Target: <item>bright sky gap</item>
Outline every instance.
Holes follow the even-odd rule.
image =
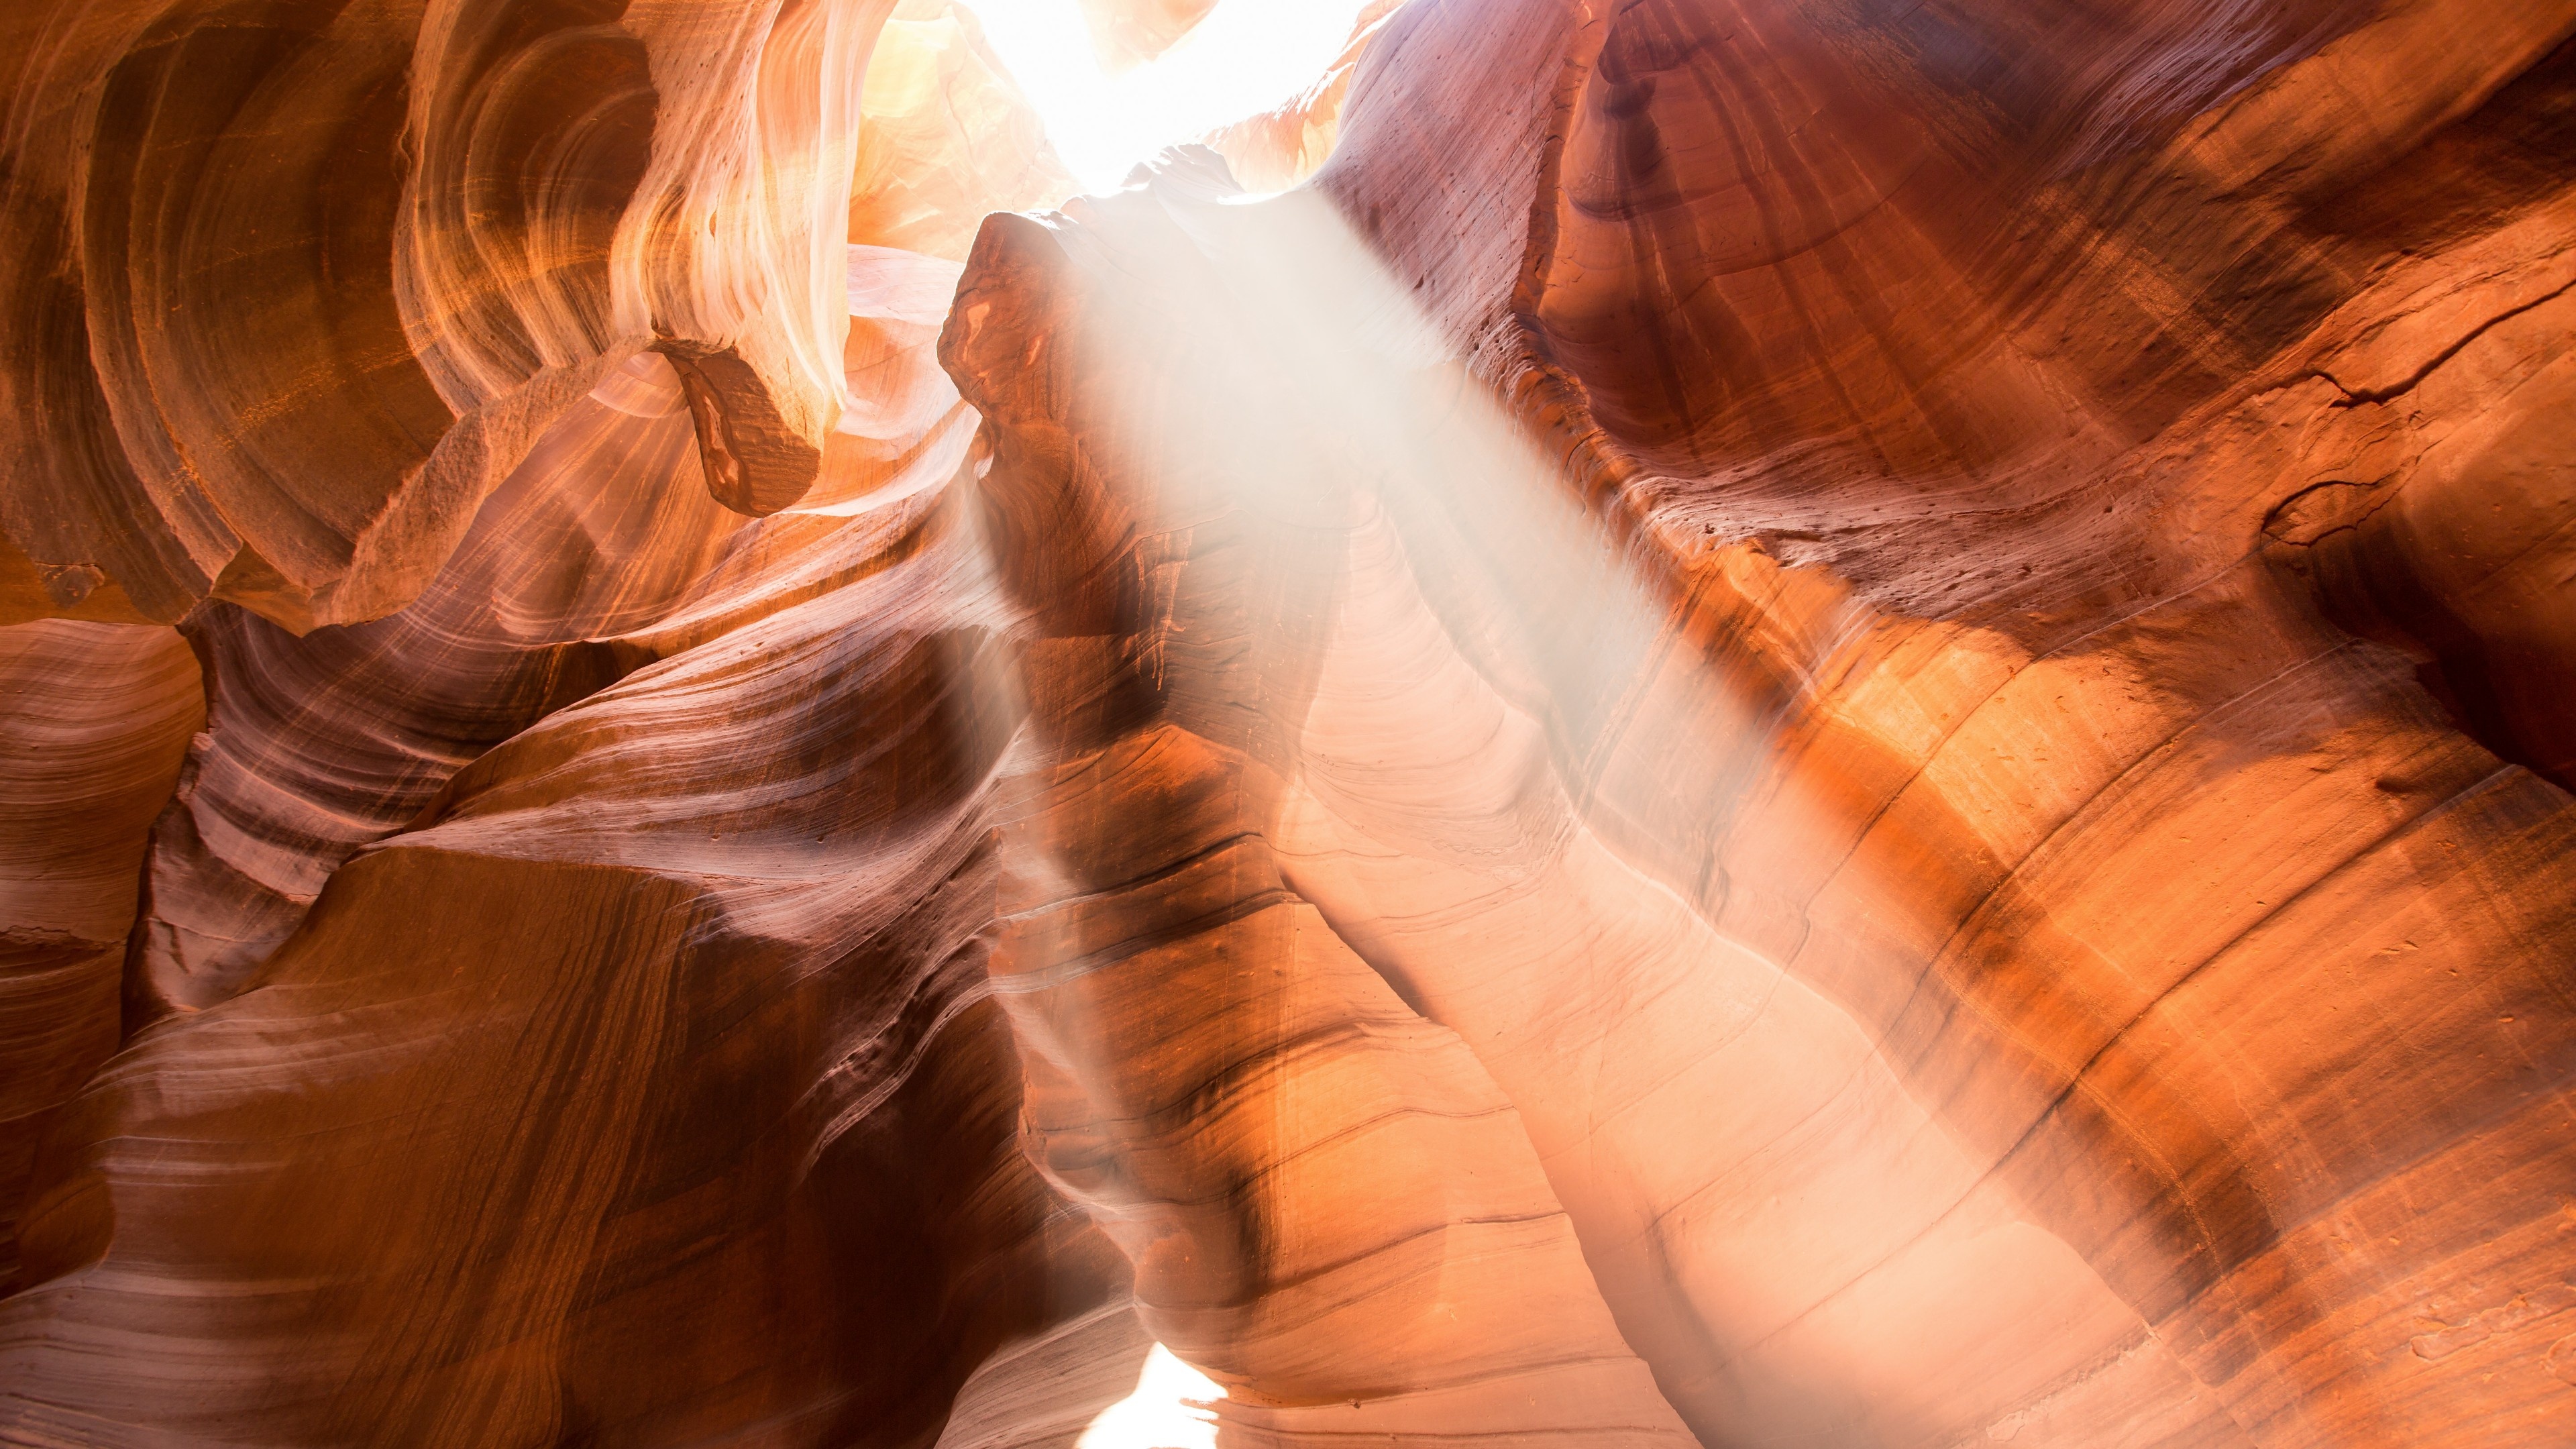
[[[1322,76],[1343,47],[1366,0],[1222,0],[1208,16],[1160,57],[1115,77],[1103,70],[1076,0],[960,0],[978,16],[993,48],[1035,108],[1065,165],[1087,191],[1115,190],[1132,167],[1163,149],[1289,101]]]

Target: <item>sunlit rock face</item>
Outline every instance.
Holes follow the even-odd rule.
[[[1334,149],[1341,111],[1359,67],[1375,40],[1401,6],[1401,0],[1369,0],[1356,17],[1350,38],[1323,74],[1297,96],[1271,110],[1242,119],[1204,139],[1224,158],[1234,179],[1251,192],[1279,191],[1306,179],[1325,162]]]
[[[2576,1412],[2576,79],[2576,4],[1845,5],[1439,0],[1376,8],[1303,97],[1163,157],[1128,191],[1064,202],[1063,168],[972,15],[939,2],[304,6],[49,1],[0,18],[19,77],[0,198],[0,381],[27,420],[0,454],[0,1443],[697,1444],[1103,1449],[1400,1445],[2563,1446]],[[1208,5],[1085,5],[1104,55],[1150,60]]]
[[[990,211],[1046,209],[1081,190],[1059,161],[1041,123],[993,51],[972,12],[949,0],[903,0],[880,33],[865,81],[849,229],[851,243],[884,246],[962,261],[983,215]]]
[[[1743,1118],[1748,1102],[1705,1091],[1667,1109],[1589,1255],[1626,1334],[1703,1440],[1804,1432],[1903,1443],[1987,1434],[2042,1442],[2551,1443],[2569,1417],[2567,1168],[2569,882],[2561,639],[2570,604],[2567,10],[2316,6],[2251,21],[2215,7],[2116,7],[2058,31],[2025,6],[1840,19],[1793,7],[1636,4],[1593,15],[1548,5],[1407,10],[1354,99],[1323,186],[1597,507],[1667,608],[1669,642],[1629,684],[1616,727],[1573,736],[1557,767],[1608,847],[1847,1020],[1871,1056],[1777,1139],[1691,1163],[1692,1120]],[[1507,76],[1532,99],[1515,126],[1441,124],[1457,75]],[[1844,1177],[1891,1130],[1938,1171]],[[1880,1070],[1933,1131],[1864,1105]],[[1591,1140],[1558,1183],[1571,1211],[1605,1153]],[[1690,1034],[1688,1011],[1640,1010],[1626,1032]],[[1694,694],[1713,680],[1739,713],[1710,716]]]
[[[1091,43],[1103,69],[1114,73],[1126,71],[1157,58],[1181,39],[1214,9],[1219,0],[1077,0]]]

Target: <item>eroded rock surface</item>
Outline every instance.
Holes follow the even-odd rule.
[[[7,1043],[0,1098],[0,1284],[18,1285],[17,1218],[35,1167],[35,1155],[52,1115],[114,1051],[119,1041],[119,986],[136,905],[135,880],[152,814],[171,793],[190,736],[203,719],[197,664],[180,638],[168,628],[46,620],[0,628],[0,887],[0,1039]]]
[[[740,1444],[989,1449],[1407,1445],[2561,1446],[2576,1386],[2576,7],[2431,0],[1912,6],[1431,0],[1375,9],[1307,95],[1061,210],[1062,168],[971,16],[930,0],[270,6],[51,0],[0,19],[21,97],[3,129],[0,385],[29,419],[0,453],[1,1220],[0,1441],[31,1444]],[[1103,54],[1150,60],[1207,8],[1086,3]]]
[[[0,274],[0,383],[14,413],[49,422],[11,437],[0,522],[62,610],[105,596],[117,611],[169,622],[209,595],[236,601],[293,630],[377,618],[409,602],[438,570],[485,498],[561,413],[638,350],[666,353],[690,391],[709,488],[729,508],[760,515],[809,490],[841,404],[839,262],[860,72],[887,4],[668,3],[218,4],[189,0],[51,0],[12,9],[0,47],[13,66],[5,226],[16,241]]]

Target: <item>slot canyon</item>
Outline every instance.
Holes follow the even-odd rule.
[[[0,1444],[825,1449],[1768,1449],[2576,1449],[2576,0],[9,0],[0,20],[0,1428]]]

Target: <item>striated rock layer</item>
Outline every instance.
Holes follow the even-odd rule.
[[[0,1442],[1194,1448],[1199,1445],[2562,1446],[2576,1406],[2576,4],[2431,0],[1893,6],[1685,0],[1420,0],[1375,10],[1309,94],[1054,212],[1062,168],[968,14],[930,2],[293,6],[57,0],[8,14],[0,384],[28,418],[0,463],[0,1023]],[[1150,59],[1206,4],[1085,4],[1104,56]]]
[[[2568,1312],[2569,798],[2548,773],[2565,727],[2482,707],[2493,659],[2541,660],[2570,603],[2569,311],[2566,8],[2320,7],[2250,31],[2232,16],[2155,6],[2054,36],[2013,6],[1852,26],[1792,8],[1635,4],[1592,17],[1550,6],[1407,10],[1321,184],[1575,477],[1668,610],[1668,633],[1598,727],[1570,720],[1558,767],[1609,848],[1847,1017],[1883,1068],[1942,1129],[1959,1171],[1836,1182],[1717,1151],[1698,1169],[1660,1133],[1642,1150],[1666,1181],[1621,1181],[1592,1257],[1626,1333],[1704,1440],[1799,1431],[1910,1443],[1985,1432],[2064,1442],[2551,1443],[2568,1415]],[[1440,126],[1445,75],[1400,64],[1407,46],[1468,74],[1519,66],[1533,100],[1518,134]],[[2000,1272],[1962,1237],[2053,1236],[2084,1270]],[[1839,1234],[1815,1202],[1895,1198]],[[2055,1280],[2072,1296],[2045,1314],[2007,1300]],[[1977,1229],[1996,1192],[2018,1226]],[[1437,156],[1449,186],[1402,181]],[[1401,900],[1383,929],[1421,934]]]
[[[183,641],[166,628],[46,620],[0,629],[0,823],[0,1037],[8,1046],[0,1080],[0,1282],[14,1288],[18,1280],[17,1217],[28,1190],[37,1146],[53,1112],[114,1052],[119,1040],[119,991],[127,935],[135,914],[135,879],[152,814],[171,793],[190,735],[203,717],[198,671]]]
[[[0,137],[9,177],[0,223],[18,243],[0,265],[0,398],[49,427],[13,433],[0,486],[14,595],[36,588],[55,605],[168,623],[208,596],[240,602],[291,629],[376,618],[409,602],[434,574],[481,504],[553,420],[628,356],[665,353],[689,390],[710,491],[730,508],[765,515],[809,491],[840,405],[838,276],[855,104],[869,45],[890,4],[671,3],[667,0],[287,5],[182,0],[39,0],[0,20],[15,102]]]

